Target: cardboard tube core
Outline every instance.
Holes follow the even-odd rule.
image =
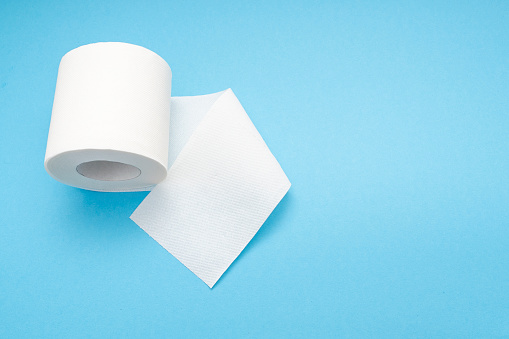
[[[97,160],[93,161],[82,163],[76,167],[76,171],[83,176],[91,179],[103,181],[122,181],[134,179],[141,174],[141,170],[134,166],[127,164],[118,162],[102,160]]]

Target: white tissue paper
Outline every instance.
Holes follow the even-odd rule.
[[[68,185],[100,191],[131,191],[153,189],[131,216],[132,220],[208,285],[212,287],[250,241],[289,189],[290,182],[231,90],[203,96],[170,98],[171,71],[164,60],[151,51],[138,46],[121,43],[99,43],[80,47],[65,55],[60,65],[45,162],[46,169],[54,178]]]
[[[253,237],[273,210],[289,189],[290,183],[276,160],[269,150],[235,96],[231,90],[227,90],[217,99],[194,132],[168,172],[167,178],[153,189],[131,216],[136,223],[209,286],[212,287]],[[171,116],[186,112],[174,109]]]

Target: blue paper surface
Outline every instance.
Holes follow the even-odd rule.
[[[440,337],[500,337],[509,335],[509,20],[509,2],[473,3],[322,2],[226,1],[217,2],[47,1],[5,1],[0,6],[0,337]],[[132,222],[128,217],[148,193],[98,193],[67,187],[48,177],[43,163],[59,60],[66,52],[81,45],[100,41],[123,41],[148,47],[166,59],[173,71],[172,95],[210,94],[231,86],[292,183],[292,188],[243,253],[211,290]]]

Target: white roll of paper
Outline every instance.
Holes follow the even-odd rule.
[[[76,48],[65,55],[60,63],[45,160],[45,168],[52,177],[65,184],[85,189],[110,192],[153,190],[131,216],[138,225],[206,283],[211,288],[245,247],[290,188],[288,179],[231,90],[195,97],[171,97],[171,70],[167,63],[155,53],[142,47],[124,43],[110,42],[91,44]]]
[[[169,130],[171,87],[171,70],[167,63],[155,53],[142,47],[123,43],[97,43],[73,49],[63,57],[59,68],[45,161],[45,166],[49,174],[56,179],[68,185],[91,190],[104,191],[132,191],[149,189],[166,177],[168,161]]]

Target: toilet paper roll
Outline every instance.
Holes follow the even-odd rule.
[[[231,89],[208,95],[171,98],[171,69],[160,56],[142,47],[123,43],[97,43],[73,49],[63,57],[59,68],[45,161],[45,168],[51,176],[65,184],[95,191],[126,191],[153,190],[131,215],[131,219],[208,285],[212,287],[244,248],[289,189],[290,182],[251,121]]]
[[[68,185],[96,191],[129,191],[148,190],[165,178],[168,167],[168,158],[171,90],[171,70],[166,61],[152,51],[139,46],[123,43],[110,42],[85,45],[68,52],[62,59],[59,68],[45,161],[45,168],[52,177]]]

